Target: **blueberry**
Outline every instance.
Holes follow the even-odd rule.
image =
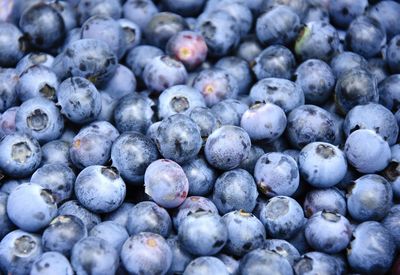
[[[43,52],[31,52],[20,59],[15,68],[16,72],[20,75],[25,71],[31,67],[35,66],[36,65],[40,65],[44,66],[48,68],[51,68],[53,64],[54,58],[53,56],[47,53]],[[58,1],[59,4],[62,1]]]
[[[78,23],[77,17],[77,12],[72,2],[74,1],[56,1],[54,2],[49,2],[50,6],[54,8],[61,16],[64,22],[65,27],[66,31],[69,31],[77,27]]]
[[[136,77],[142,77],[143,71],[145,67],[154,57],[161,56],[164,54],[162,50],[156,47],[148,45],[138,45],[132,49],[127,52],[126,59],[126,63],[128,67],[132,70]],[[129,1],[126,3],[132,2],[134,1]],[[143,0],[137,0],[140,1],[145,1]]]
[[[158,14],[158,9],[156,5],[154,4],[152,0],[127,0],[123,6],[123,17],[133,21],[134,22],[139,26],[141,30],[144,30],[148,23],[157,12]]]
[[[121,2],[117,0],[83,0],[78,3],[76,8],[77,8],[79,18],[81,24],[85,21],[92,16],[99,15],[104,16],[108,16],[112,18],[117,19],[121,17],[122,8],[121,6]]]
[[[148,89],[157,93],[159,93],[168,88],[172,86],[185,83],[187,78],[187,72],[183,64],[179,61],[173,58],[165,55],[153,57],[145,66],[143,72],[143,79]]]
[[[16,88],[19,82],[20,81],[17,73],[15,69],[1,69],[0,72],[0,110],[2,113],[6,111],[11,107],[16,105],[17,101],[17,97]]]
[[[15,275],[29,274],[34,262],[40,257],[42,253],[41,240],[39,235],[29,233],[19,229],[9,233],[1,240],[0,245],[0,266],[2,271],[6,274],[17,274]]]
[[[221,125],[230,125],[239,126],[241,118],[243,115],[248,109],[249,108],[247,104],[238,100],[234,99],[224,99],[211,107],[211,111],[215,114],[214,115],[219,121]]]
[[[31,43],[35,48],[46,50],[51,48],[57,46],[62,43],[64,38],[65,38],[66,32],[64,20],[58,11],[49,5],[43,3],[32,6],[23,12],[19,21],[19,26],[29,39],[29,43]]]
[[[121,261],[127,271],[132,274],[148,273],[153,274],[165,274],[169,269],[172,263],[172,252],[165,239],[161,236],[157,234],[148,232],[142,232],[129,238],[124,244],[121,253]]]
[[[115,54],[105,42],[97,39],[81,39],[79,40],[70,42],[63,52],[55,58],[53,65],[53,69],[56,73],[59,79],[63,80],[69,77],[77,76],[86,78],[94,84],[97,85],[103,85],[112,78],[117,68],[117,58]]]
[[[310,217],[316,213],[323,210],[336,213],[345,216],[347,207],[346,202],[345,196],[339,189],[335,188],[328,188],[326,189],[314,189],[308,192],[307,193],[304,200],[303,207],[306,217]]]
[[[7,201],[7,214],[11,221],[21,229],[30,232],[35,232],[47,226],[57,214],[57,205],[50,191],[37,184],[25,183],[15,188],[10,194]]]
[[[337,253],[341,251],[347,247],[350,241],[351,236],[352,232],[349,221],[343,216],[339,214],[334,213],[323,210],[323,211],[318,212],[312,216],[310,218],[307,222],[305,229],[305,234],[307,241],[310,245],[312,247],[318,251],[328,253]]]
[[[237,275],[239,271],[239,268],[240,262],[234,258],[225,254],[220,253],[215,256],[216,257],[222,261],[224,263],[229,275]]]
[[[118,251],[113,247],[108,244],[108,242],[98,237],[91,236],[82,239],[74,245],[71,255],[71,263],[73,267],[77,274],[115,274],[119,264],[119,258]]]
[[[73,188],[75,182],[76,176],[72,169],[65,165],[58,163],[53,164],[46,164],[38,169],[33,173],[30,182],[37,184],[48,190],[50,190],[56,203],[59,203],[68,199],[72,196]]]
[[[253,24],[253,16],[251,11],[249,7],[245,1],[213,1],[219,4],[211,5],[212,1],[208,1],[208,7],[212,7],[204,12],[206,13],[209,12],[217,11],[222,11],[226,12],[234,18],[238,27],[239,37],[243,37],[248,34]]]
[[[57,252],[46,252],[41,255],[33,264],[30,273],[32,275],[45,275],[58,274],[73,275],[74,273],[71,265],[67,258],[61,254]]]
[[[287,121],[285,113],[280,107],[274,104],[270,103],[261,103],[251,106],[242,116],[240,125],[249,135],[252,140],[263,140],[267,142],[270,142],[280,137],[283,133],[286,127],[286,123]]]
[[[54,251],[62,254],[67,257],[69,257],[73,247],[78,241],[87,236],[87,230],[85,225],[81,219],[75,216],[69,215],[60,215],[51,221],[50,225],[45,229],[42,235],[42,244],[44,251]]]
[[[302,60],[313,59],[313,58],[322,60],[323,61],[329,61],[333,56],[339,52],[339,43],[340,45],[338,34],[335,28],[328,23],[324,22],[317,21],[313,21],[308,23],[301,29],[296,41],[295,46],[295,52],[298,57]]]
[[[125,132],[116,139],[111,148],[111,157],[113,166],[117,168],[120,173],[122,178],[129,183],[139,184],[143,182],[143,177],[147,166],[158,158],[158,152],[156,147],[152,140],[140,133],[134,132]]]
[[[239,273],[244,275],[257,274],[261,274],[265,273],[270,274],[275,274],[290,275],[294,274],[291,266],[288,260],[278,254],[270,250],[258,248],[248,253],[242,258],[240,266]]]
[[[107,84],[102,91],[106,93],[113,99],[118,100],[123,97],[127,95],[132,94],[136,89],[136,83],[137,85],[136,79],[132,71],[128,68],[124,66],[119,64],[115,73],[113,77]]]
[[[212,166],[222,170],[229,170],[238,167],[243,159],[245,159],[248,155],[250,150],[251,144],[250,138],[245,130],[239,127],[235,126],[223,126],[212,132],[212,134],[208,138],[204,150],[206,159]]]
[[[337,108],[339,109],[341,113],[345,114],[352,108],[357,105],[361,105],[366,104],[369,102],[378,102],[379,97],[376,80],[374,76],[369,72],[363,69],[359,68],[355,68],[350,70],[345,74],[343,74],[338,78],[335,89],[335,100]]]
[[[368,68],[370,72],[374,75],[377,80],[377,84],[381,82],[388,77],[389,77],[389,70],[385,60],[384,59],[379,57],[375,57],[368,60]]]
[[[197,89],[202,94],[207,105],[209,107],[223,100],[223,99],[234,98],[238,95],[239,89],[238,83],[237,79],[227,72],[223,70],[219,69],[205,69],[200,72],[196,77],[193,82],[193,87]]]
[[[81,124],[93,121],[99,116],[102,107],[101,102],[101,97],[95,86],[89,81],[81,77],[73,77],[65,80],[61,83],[57,92],[58,103],[61,107],[61,111],[67,118],[69,120],[75,123]]]
[[[334,74],[336,78],[338,78],[342,75],[357,68],[365,70],[368,68],[368,64],[366,59],[360,55],[357,54],[349,51],[345,51],[338,54],[334,57],[332,59],[330,63],[330,65]]]
[[[400,232],[397,225],[399,221],[400,215],[399,209],[400,211],[399,205],[395,204],[397,205],[392,206],[389,212],[386,217],[382,220],[382,225],[389,231],[393,238],[395,242],[397,248],[400,247]]]
[[[355,131],[349,135],[346,141],[344,149],[348,162],[358,171],[364,173],[372,173],[383,170],[389,163],[391,155],[389,144],[378,134],[373,130],[364,129],[360,129]],[[364,144],[369,144],[369,151],[364,150]]]
[[[313,104],[321,104],[326,102],[331,96],[333,92],[335,85],[335,77],[331,68],[328,64],[323,61],[316,59],[309,59],[298,66],[295,73],[296,79],[296,84],[301,86],[305,97],[306,103]]]
[[[215,257],[209,256],[203,256],[195,259],[190,262],[182,274],[185,275],[196,275],[207,274],[224,275],[228,275],[227,267],[225,265],[221,260]]]
[[[283,46],[279,45],[273,45],[268,47],[259,54],[255,59],[252,65],[252,69],[258,80],[266,78],[276,78],[291,79],[296,63],[294,56],[291,51],[287,48]]]
[[[301,0],[293,0],[289,1],[285,0],[265,0],[267,1],[263,1],[259,7],[261,10],[266,11],[271,9],[277,6],[282,5],[288,6],[290,8],[301,18],[302,18],[307,8],[307,3],[312,1],[314,0],[307,0],[309,1]],[[324,2],[322,1],[317,1],[320,2]]]
[[[2,152],[0,155],[0,167],[2,171],[8,175],[19,178],[25,177],[33,173],[37,169],[41,162],[42,154],[41,147],[36,139],[26,134],[15,133],[6,136],[0,140],[0,151]]]
[[[5,180],[2,184],[0,188],[0,192],[6,193],[8,195],[18,186],[24,183],[29,183],[31,179],[27,178],[23,178],[25,179],[15,179]]]
[[[13,230],[15,226],[14,225],[9,218],[7,212],[7,203],[9,194],[8,194],[1,190],[0,195],[0,236],[1,240],[2,238]]]
[[[176,236],[170,236],[167,240],[166,238],[167,243],[171,250],[172,254],[172,263],[169,269],[167,274],[178,274],[176,273],[182,274],[189,263],[193,260],[193,256],[186,251],[179,242],[178,237]]]
[[[343,130],[347,137],[353,130],[363,129],[370,129],[375,131],[390,145],[394,145],[397,141],[399,129],[395,116],[387,109],[383,106],[379,104],[371,102],[365,105],[360,105],[356,106],[350,110],[347,114],[343,124]]]
[[[162,119],[166,118],[174,114],[180,113],[184,114],[188,114],[196,107],[205,107],[205,101],[201,94],[195,89],[189,86],[185,85],[177,85],[166,89],[160,94],[158,104],[158,118]]]
[[[257,186],[253,179],[252,175],[245,170],[241,169],[235,169],[226,172],[219,176],[215,183],[212,199],[221,214],[225,214],[228,212],[235,210],[243,210],[246,212],[252,212],[256,204],[256,200],[258,196]]]
[[[386,61],[392,73],[400,73],[400,56],[398,53],[400,46],[400,35],[395,35],[389,42],[387,46],[386,53]]]
[[[307,10],[302,21],[305,23],[307,23],[315,21],[329,22],[329,15],[328,11],[324,8],[318,7],[318,5],[314,5],[314,3],[312,3]]]
[[[22,58],[26,50],[25,39],[21,31],[14,25],[10,23],[6,22],[0,22],[0,36],[1,40],[0,47],[0,66],[5,67],[10,67],[16,65],[18,61]]]
[[[300,258],[300,254],[298,250],[291,244],[288,242],[284,240],[278,239],[268,239],[264,241],[263,248],[268,249],[266,250],[272,251],[280,255],[286,259],[293,266]]]
[[[69,200],[60,206],[58,210],[58,215],[71,215],[77,217],[82,220],[86,227],[89,231],[97,224],[101,222],[101,220],[100,216],[88,210],[81,205],[80,205],[78,201],[74,200]]]
[[[126,187],[124,182],[120,176],[118,170],[112,167],[111,168],[98,165],[94,165],[86,168],[80,172],[76,179],[75,186],[75,194],[79,202],[85,207],[94,212],[101,213],[108,213],[118,208],[122,203],[126,194]]]
[[[191,70],[197,67],[206,60],[208,50],[207,45],[202,35],[192,31],[182,31],[177,33],[169,39],[166,45],[166,51],[168,55],[172,56],[184,64],[187,69]]]
[[[199,0],[201,1],[195,0],[189,0],[191,1],[183,0],[177,0],[179,1],[173,0],[164,0],[162,1],[168,10],[169,10],[183,16],[194,16],[200,13],[206,1],[204,0]]]
[[[201,137],[203,138],[203,143],[208,137],[216,128],[220,127],[221,123],[214,113],[208,108],[206,107],[195,107],[189,112],[189,117],[196,123],[200,130]]]
[[[300,86],[293,82],[289,80],[278,78],[266,78],[260,80],[253,85],[250,91],[250,96],[252,103],[257,103],[262,102],[264,103],[269,102],[279,106],[287,113],[296,108],[304,104],[304,93]]]
[[[378,274],[385,274],[389,269],[394,259],[395,251],[395,244],[390,232],[379,223],[374,221],[370,221],[359,224],[353,233],[353,238],[347,251],[347,259],[351,268],[356,272]],[[384,251],[384,253],[380,252]]]
[[[195,213],[204,211],[209,212],[213,214],[218,214],[218,210],[214,203],[210,200],[207,198],[199,196],[191,196],[186,199],[174,212],[173,217],[173,223],[176,230],[178,230],[184,219],[185,219],[192,214]]]
[[[241,42],[238,46],[236,51],[236,55],[241,58],[247,61],[248,62],[252,62],[258,55],[263,49],[262,45],[261,45],[256,37],[249,35],[251,36],[244,37]]]
[[[210,56],[220,57],[225,55],[237,45],[239,41],[239,35],[240,31],[239,26],[236,21],[234,17],[226,11],[222,10],[217,10],[204,15],[198,18],[198,21],[195,30],[201,34],[204,38],[208,48],[208,52]]]
[[[263,43],[267,45],[278,44],[287,45],[294,41],[297,36],[298,32],[300,28],[300,18],[293,10],[286,6],[282,5],[277,6],[258,17],[256,24],[256,30],[257,38]]]
[[[296,200],[289,197],[283,196],[277,196],[270,199],[267,204],[261,207],[260,212],[260,219],[266,228],[267,235],[274,237],[272,238],[288,239],[294,236],[303,225],[304,218],[303,211],[301,207]]]
[[[399,74],[395,74],[387,77],[382,81],[380,82],[378,86],[379,94],[379,103],[386,107],[388,109],[394,112],[395,112],[399,109],[400,105],[400,91],[399,93],[400,76]]]
[[[373,6],[369,7],[367,11],[367,15],[372,18],[380,22],[380,23],[384,28],[386,32],[388,39],[389,39],[398,34],[400,34],[400,27],[396,23],[400,14],[400,4],[393,1],[382,1]]]
[[[122,133],[128,131],[135,131],[145,133],[149,127],[153,123],[154,117],[154,113],[153,108],[155,104],[150,98],[144,95],[137,93],[132,94],[128,95],[121,98],[115,108],[114,113],[115,127]]]
[[[293,146],[300,149],[309,143],[317,141],[329,143],[334,143],[337,138],[337,122],[332,114],[325,110],[315,105],[303,105],[296,108],[290,112],[287,118],[287,127],[286,131],[290,142]]]
[[[134,205],[133,203],[125,202],[121,204],[121,206],[112,212],[109,213],[105,215],[103,221],[112,221],[125,227],[127,226],[129,214],[130,211]]]
[[[338,0],[333,2],[329,6],[329,14],[332,21],[334,25],[343,28],[347,28],[353,20],[357,17],[361,15],[366,11],[368,4],[367,0],[354,1],[348,0]]]
[[[176,114],[171,116],[170,116],[162,121],[157,130],[156,137],[156,144],[161,154],[165,158],[170,159],[179,163],[183,163],[192,159],[199,153],[202,145],[202,141],[199,128],[195,122],[188,116],[181,114]]]
[[[278,196],[292,196],[298,187],[300,179],[298,166],[295,160],[291,157],[282,153],[277,152],[273,152],[262,155],[257,161],[254,170],[254,178],[261,193],[269,197]]]
[[[155,203],[150,201],[144,201],[137,204],[130,209],[128,213],[127,229],[130,235],[135,235],[141,232],[150,232],[158,234],[166,238],[170,235],[172,226],[172,222],[167,211],[163,208],[159,206]]]
[[[204,211],[203,211],[193,213],[185,218],[180,225],[178,233],[179,241],[188,252],[195,255],[208,256],[218,253],[225,245],[228,238],[228,232],[226,226],[219,215]]]
[[[312,142],[305,146],[301,151],[298,158],[299,168],[302,177],[311,185],[318,188],[326,188],[334,186],[344,178],[347,170],[347,163],[345,155],[341,150],[332,144],[321,142]]]
[[[365,16],[360,16],[351,22],[347,31],[346,36],[346,46],[353,51],[367,58],[372,57],[378,54],[386,44],[386,32],[385,30],[378,20],[376,20],[373,18]]]
[[[127,51],[137,46],[141,43],[142,39],[142,32],[140,28],[137,24],[130,20],[128,19],[122,18],[118,20],[119,25],[122,27],[123,31],[123,35],[125,46],[125,47]]]
[[[113,247],[119,252],[120,252],[124,243],[129,237],[128,233],[124,226],[121,225],[117,223],[110,221],[106,221],[101,223],[100,223],[93,227],[89,233],[89,236],[92,236],[100,238],[108,242],[109,245]]]
[[[321,252],[310,252],[303,254],[298,262],[294,266],[295,274],[302,274],[306,275],[315,274],[343,274],[339,263],[335,257]]]
[[[205,159],[201,157],[198,157],[194,159],[187,162],[187,163],[181,166],[184,171],[189,183],[189,195],[193,195],[198,196],[206,195],[210,193],[214,186],[215,181],[217,177],[217,172],[207,163]]]
[[[144,34],[149,44],[156,46],[160,48],[165,48],[168,41],[172,36],[181,31],[187,29],[187,25],[185,20],[177,14],[169,12],[161,12],[153,15],[150,21],[149,21],[144,29]]]
[[[252,145],[250,149],[249,156],[248,154],[247,158],[243,159],[238,168],[244,169],[245,170],[252,174],[253,174],[254,170],[256,164],[258,159],[265,153],[263,148],[260,147],[255,145]]]
[[[239,211],[233,211],[226,214],[222,217],[222,220],[225,224],[227,228],[228,232],[228,240],[225,249],[228,253],[237,256],[242,256],[248,252],[258,248],[262,247],[265,239],[266,234],[265,229],[263,225],[255,216],[250,213],[245,212],[241,210]],[[249,234],[251,234],[251,238],[248,238]]]
[[[16,113],[19,108],[20,107],[17,106],[9,108],[1,114],[0,119],[0,138],[5,136],[8,135],[15,133],[16,131],[15,119]]]
[[[81,29],[81,39],[98,39],[104,41],[116,55],[119,59],[125,54],[126,48],[125,38],[123,30],[119,23],[117,21],[110,17],[102,15],[96,15],[91,17],[82,24]]]
[[[353,184],[349,186],[349,190],[347,196],[347,208],[352,218],[358,221],[380,220],[386,216],[390,209],[392,201],[392,188],[386,179],[378,175],[372,174],[365,175],[357,179]]]
[[[151,163],[147,168],[144,175],[145,191],[156,203],[165,208],[173,208],[179,206],[187,197],[189,185],[186,175],[180,165],[171,160],[164,159],[160,159]]]

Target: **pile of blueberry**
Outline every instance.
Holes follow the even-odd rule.
[[[115,274],[160,275],[166,274],[203,275],[283,275],[400,274],[400,69],[400,1],[357,0],[0,0],[0,274],[23,275],[111,275]]]

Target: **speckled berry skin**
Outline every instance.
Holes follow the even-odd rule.
[[[161,236],[157,234],[148,232],[142,232],[129,238],[123,245],[121,253],[121,261],[127,271],[133,274],[146,273],[148,272],[152,274],[166,274],[172,263],[172,252],[165,239]]]
[[[297,202],[297,201],[289,197],[283,196],[277,196],[270,199],[265,205],[261,207],[259,217],[260,215],[260,221],[265,225],[268,236],[275,238],[284,239],[289,239],[294,236],[303,225],[305,219],[302,208]]]
[[[159,206],[155,203],[150,201],[144,201],[137,204],[130,209],[128,213],[128,219],[126,227],[130,235],[135,235],[141,232],[150,232],[158,234],[166,238],[170,235],[172,227],[172,222],[170,217],[167,211],[163,208]]]
[[[76,217],[80,219],[84,224],[89,231],[97,224],[101,223],[101,219],[99,215],[95,213],[90,211],[84,207],[76,200],[69,200],[61,205],[58,210],[58,215],[71,215]]]
[[[290,112],[287,118],[287,127],[286,131],[290,142],[293,146],[300,149],[311,142],[319,141],[334,144],[337,137],[337,122],[331,113],[315,105],[303,105]]]
[[[202,35],[199,34],[192,31],[181,31],[176,34],[169,39],[166,48],[166,53],[171,56],[182,62],[189,71],[197,67],[203,62],[204,62],[207,56],[208,48]]]
[[[300,254],[298,250],[291,244],[288,242],[284,240],[278,239],[267,239],[264,241],[263,248],[272,251],[280,255],[286,259],[293,266],[300,258]]]
[[[262,102],[264,103],[269,102],[277,105],[283,109],[287,113],[300,106],[304,104],[305,100],[303,91],[300,86],[293,82],[289,80],[277,78],[265,78],[255,83],[252,87],[250,91],[250,97],[252,104]]]
[[[331,144],[322,142],[312,142],[305,146],[301,151],[298,158],[299,168],[301,174],[304,179],[313,186],[319,188],[326,188],[334,186],[344,178],[347,170],[347,163],[345,155],[339,148]]]
[[[18,226],[19,228],[28,232],[36,232],[46,227],[57,214],[57,205],[50,191],[46,190],[40,185],[28,183],[24,183],[15,188],[9,195],[7,203],[7,214],[12,222]],[[29,200],[25,199],[29,197]]]
[[[6,111],[17,103],[17,98],[16,87],[19,81],[18,73],[17,73],[16,69],[1,69],[0,72],[0,88],[2,92],[0,95],[0,111],[4,113]]]
[[[388,230],[379,223],[374,221],[370,221],[359,224],[356,228],[353,234],[353,238],[347,251],[347,257],[350,267],[357,272],[366,273],[384,274],[391,266],[394,259],[395,251],[395,244],[393,239]],[[385,251],[385,253],[380,253],[380,251]]]
[[[128,51],[126,57],[126,63],[128,67],[132,70],[136,77],[142,77],[142,74],[145,67],[149,61],[155,57],[164,55],[164,52],[160,49],[156,47],[148,45],[138,45],[138,46]]]
[[[277,152],[271,152],[263,155],[258,159],[254,169],[254,177],[259,190],[263,194],[269,197],[278,196],[292,196],[298,188],[300,180],[299,171],[296,161],[288,155]]]
[[[305,229],[305,235],[308,242],[312,247],[318,251],[332,254],[337,253],[345,249],[349,244],[352,232],[350,224],[348,220],[344,216],[332,212],[328,212],[324,210],[315,214],[308,219]]]
[[[287,48],[283,46],[279,45],[273,45],[268,47],[264,50],[256,57],[252,66],[252,69],[258,80],[266,78],[277,78],[290,79],[294,70],[296,63],[295,58],[291,51]]]
[[[345,271],[341,267],[338,261],[335,257],[321,252],[314,251],[303,254],[298,262],[294,266],[295,274],[313,274],[318,273],[325,274],[341,274]]]
[[[36,139],[26,134],[16,133],[5,136],[1,141],[0,139],[0,151],[2,152],[0,155],[0,167],[3,172],[10,176],[18,178],[22,178],[28,176],[34,172],[39,166],[42,158],[42,153],[40,145]]]
[[[356,106],[350,110],[347,114],[345,119],[343,123],[343,130],[346,136],[349,136],[354,130],[363,129],[368,129],[376,131],[389,145],[394,145],[398,139],[399,127],[397,123],[396,119],[392,112],[391,112],[383,106],[379,104],[370,102],[370,103],[364,105],[360,105]]]
[[[154,143],[151,139],[140,133],[134,132],[125,132],[118,137],[113,144],[111,150],[111,158],[113,166],[117,168],[120,173],[122,178],[128,183],[137,184],[141,184],[143,181],[145,170],[149,164],[157,159],[159,155],[156,147]]]
[[[180,165],[171,160],[164,159],[160,159],[151,163],[147,168],[144,175],[145,191],[156,203],[165,208],[174,208],[183,203],[186,198],[188,193],[189,185],[186,175]]]
[[[304,200],[303,207],[306,217],[310,217],[314,214],[320,211],[324,210],[337,213],[345,217],[347,210],[347,206],[346,202],[345,193],[336,188],[327,188],[325,189],[315,189],[308,192],[307,193]]]
[[[188,216],[184,219],[179,227],[178,236],[179,240],[184,246],[189,253],[202,256],[209,256],[217,253],[225,246],[228,236],[228,232],[226,226],[219,215],[204,211],[199,211]]]
[[[243,159],[247,157],[249,153],[251,145],[251,141],[249,136],[242,128],[235,126],[223,126],[212,132],[212,134],[208,138],[205,147],[205,156],[208,162],[214,167],[223,170],[229,170],[238,167]]]
[[[215,183],[214,188],[212,199],[221,214],[225,214],[231,211],[236,210],[242,210],[251,213],[255,207],[258,194],[257,187],[251,174],[245,170],[241,169],[235,169],[225,172],[220,176],[219,176]]]
[[[25,50],[25,44],[23,38],[23,33],[14,25],[10,23],[6,22],[1,22],[0,27],[0,36],[2,40],[0,44],[0,66],[4,67],[8,67],[16,65],[19,60],[23,57]]]
[[[228,241],[225,249],[228,253],[239,257],[255,249],[262,247],[266,236],[265,228],[264,227],[260,220],[259,220],[252,214],[241,210],[239,211],[236,210],[225,214],[222,219],[226,226],[228,231]],[[252,238],[248,238],[248,234],[250,231],[252,235]]]
[[[194,159],[201,149],[202,144],[202,140],[199,127],[197,125],[189,116],[182,114],[175,114],[162,121],[157,130],[156,138],[155,142],[161,154],[165,158],[170,159],[179,163],[183,163],[192,159]]]
[[[96,213],[108,213],[118,208],[122,203],[125,198],[126,192],[126,186],[116,169],[98,165],[94,165],[86,168],[78,174],[75,184],[75,194],[78,200],[83,206]]]
[[[182,165],[182,167],[188,179],[189,185],[189,195],[201,196],[209,194],[213,188],[218,175],[218,172],[212,167],[211,167],[203,157],[200,157],[193,159]]]
[[[267,142],[271,142],[275,140],[281,136],[285,130],[287,121],[285,113],[280,107],[272,103],[260,103],[252,106],[243,114],[241,120],[240,125],[249,135],[252,140],[263,140]]]
[[[350,215],[356,221],[380,220],[386,216],[390,209],[393,194],[391,186],[385,178],[375,174],[369,174],[361,177],[354,181],[353,185],[350,185],[347,197],[347,208]]]
[[[172,86],[185,83],[187,78],[187,72],[183,64],[179,61],[173,58],[166,55],[158,56],[151,59],[144,68],[143,73],[143,79],[148,89],[158,93]]]
[[[200,72],[196,77],[193,82],[193,87],[199,91],[203,96],[207,106],[210,107],[219,102],[225,99],[232,98],[236,98],[238,94],[239,90],[237,79],[225,71],[220,69],[205,69]]]
[[[366,129],[361,129],[355,131],[349,135],[346,141],[344,149],[348,162],[358,171],[362,173],[374,173],[383,170],[389,163],[391,155],[389,144],[379,135],[375,131]],[[369,150],[364,150],[365,144],[369,144]]]
[[[170,237],[166,239],[167,243],[171,250],[172,254],[172,263],[168,271],[168,274],[176,273],[180,273],[182,274],[185,270],[187,266],[194,258],[194,256],[187,252],[179,241],[178,236],[176,235],[171,235]]]

